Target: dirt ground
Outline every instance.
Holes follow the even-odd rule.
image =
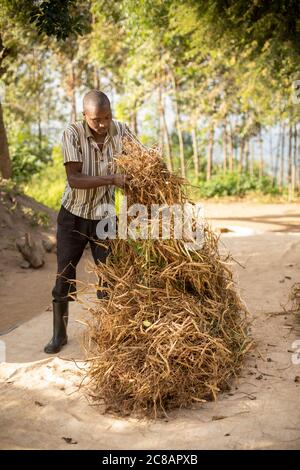
[[[233,267],[238,288],[251,314],[252,322],[252,334],[257,346],[249,355],[241,375],[233,384],[231,391],[220,396],[218,402],[196,405],[192,410],[177,410],[170,413],[168,419],[152,422],[132,418],[123,419],[110,415],[102,415],[102,408],[91,406],[84,388],[78,389],[84,367],[80,336],[84,326],[76,320],[85,319],[86,312],[80,303],[72,303],[69,330],[70,341],[58,357],[47,357],[43,352],[43,346],[51,334],[51,311],[47,310],[51,301],[51,290],[55,273],[55,254],[49,254],[46,265],[41,270],[19,270],[17,258],[6,258],[6,264],[1,277],[1,332],[13,329],[0,337],[6,348],[6,362],[0,365],[2,407],[0,433],[0,448],[7,449],[220,449],[300,449],[300,351],[297,355],[297,339],[300,345],[300,321],[287,304],[291,285],[299,281],[300,247],[300,208],[297,204],[204,203],[205,213],[216,230],[221,230],[220,249],[231,252],[238,262]],[[91,257],[87,251],[79,269],[79,278],[85,278],[84,263]],[[92,292],[85,300],[94,298]]]

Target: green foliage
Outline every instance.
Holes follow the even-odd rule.
[[[229,0],[225,2],[221,0],[188,0],[186,4],[193,7],[198,21],[206,24],[206,36],[212,44],[222,50],[225,43],[230,44],[231,49],[240,55],[247,51],[249,59],[257,62],[258,69],[263,63],[268,72],[270,77],[282,74],[288,76],[299,61],[300,44],[299,39],[299,25],[300,5],[298,0],[270,1],[259,1]],[[173,3],[181,4],[180,0]]]
[[[87,31],[87,26],[90,20],[89,11],[87,7],[84,16],[78,0],[43,0],[38,2],[30,0],[0,0],[0,7],[12,20],[16,21],[25,28],[30,28],[31,24],[38,33],[40,35],[54,36],[57,40],[64,40],[71,35],[80,35]]]
[[[52,163],[46,166],[37,174],[35,174],[27,184],[23,186],[24,193],[56,211],[60,208],[62,195],[64,190],[66,178],[65,171],[63,164],[62,155],[60,147],[54,147],[52,155]]]
[[[35,24],[40,34],[45,33],[49,36],[54,36],[58,39],[65,40],[70,34],[75,35],[83,35],[87,30],[87,20],[89,20],[88,9],[85,16],[78,7],[79,6],[77,0],[51,0],[51,2],[46,0],[39,3],[40,4],[31,10],[30,17],[30,22]]]
[[[41,171],[46,164],[51,162],[51,148],[45,136],[40,142],[38,136],[31,134],[27,131],[20,131],[14,135],[14,139],[11,143],[10,146],[12,165],[12,177],[15,182],[20,183],[29,181],[33,175]]]
[[[236,172],[232,173],[228,172],[225,174],[221,173],[213,175],[210,181],[203,181],[199,183],[198,188],[192,188],[194,195],[197,194],[197,196],[207,198],[213,197],[232,196],[242,197],[250,193],[270,194],[274,195],[280,193],[277,187],[273,186],[272,180],[269,176],[265,176],[260,179],[258,176],[251,176],[245,173],[240,174]]]

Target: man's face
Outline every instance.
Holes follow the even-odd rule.
[[[112,119],[112,115],[110,106],[105,106],[100,108],[98,107],[91,107],[84,111],[83,114],[87,123],[91,129],[93,131],[97,134],[102,136],[106,135],[111,123]]]

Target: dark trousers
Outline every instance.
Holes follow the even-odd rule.
[[[101,240],[101,245],[96,243],[97,239],[96,230],[98,220],[85,219],[72,214],[62,206],[59,212],[57,219],[57,277],[55,285],[52,291],[53,299],[57,301],[75,300],[70,295],[76,293],[76,267],[81,257],[88,242],[89,242],[93,258],[96,264],[99,262],[105,262],[110,250],[107,240]],[[105,243],[106,247],[102,246]]]

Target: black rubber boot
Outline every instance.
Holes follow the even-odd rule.
[[[44,347],[44,352],[48,354],[54,354],[60,351],[65,344],[67,344],[67,335],[68,313],[68,301],[53,301],[53,336],[49,343]]]

